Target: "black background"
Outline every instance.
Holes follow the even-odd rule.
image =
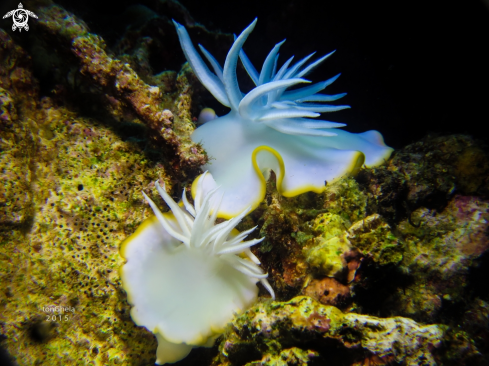
[[[348,92],[341,102],[351,105],[352,109],[327,115],[323,118],[348,124],[347,130],[354,132],[376,129],[382,132],[388,145],[399,148],[428,134],[468,133],[480,138],[487,138],[486,126],[489,122],[489,0],[443,1],[357,1],[257,0],[235,1],[211,0],[201,1],[181,0],[195,20],[212,30],[238,34],[258,16],[258,24],[244,47],[248,55],[258,70],[273,45],[286,38],[287,42],[282,46],[279,64],[293,55],[298,59],[314,51],[318,51],[318,56],[337,49],[335,54],[309,76],[314,81],[324,80],[340,72],[342,76],[325,92]],[[63,5],[81,16],[95,32],[104,36],[107,22],[130,5],[142,4],[155,11],[161,8],[161,3],[155,0],[114,2],[89,0],[82,3],[64,0]],[[218,55],[209,45],[209,50],[223,63],[225,55]],[[109,41],[112,35],[105,34]]]
[[[383,133],[388,144],[398,148],[424,136],[428,133],[468,133],[483,138],[489,119],[489,2],[477,1],[312,1],[299,0],[283,1],[251,0],[240,2],[210,1],[181,1],[195,18],[211,28],[218,28],[228,32],[241,32],[257,15],[258,25],[244,47],[258,70],[266,55],[275,43],[287,37],[287,41],[281,48],[282,62],[292,55],[302,57],[315,50],[321,55],[335,49],[338,51],[309,77],[314,81],[323,80],[341,71],[342,75],[331,88],[336,92],[349,92],[341,101],[351,105],[352,109],[327,115],[331,120],[348,123],[347,129],[353,133],[375,128]],[[254,48],[259,42],[266,45],[255,52]]]
[[[388,145],[399,148],[428,134],[465,133],[487,139],[486,126],[489,122],[489,0],[441,1],[368,1],[346,0],[337,1],[269,0],[226,1],[222,0],[182,0],[192,17],[210,30],[231,33],[239,33],[258,16],[258,24],[244,47],[248,55],[258,70],[273,45],[286,38],[287,42],[282,46],[279,65],[294,54],[297,60],[316,50],[319,56],[337,49],[335,54],[308,77],[313,81],[324,80],[341,72],[342,76],[328,89],[326,93],[347,92],[347,96],[341,100],[341,104],[349,104],[352,109],[325,115],[324,119],[347,123],[347,130],[353,132],[375,129],[382,132]],[[92,31],[103,36],[110,46],[120,35],[107,25],[114,19],[119,23],[120,16],[130,6],[140,4],[163,16],[168,6],[168,0],[118,1],[87,0],[82,2],[59,0],[60,4],[86,21]],[[223,64],[225,55],[217,53],[209,46],[208,50]],[[0,8],[16,5],[16,1],[7,0]],[[182,59],[181,50],[175,50]],[[226,113],[223,108],[218,114]]]

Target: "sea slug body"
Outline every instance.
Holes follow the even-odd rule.
[[[128,261],[121,269],[121,277],[131,305],[131,315],[134,322],[155,333],[158,341],[157,364],[177,361],[185,357],[193,347],[212,346],[216,336],[222,332],[226,324],[231,321],[234,315],[245,310],[256,301],[258,291],[257,282],[261,282],[274,299],[274,292],[266,279],[268,275],[261,270],[258,258],[250,252],[250,247],[261,242],[265,238],[242,241],[255,228],[239,233],[234,228],[249,211],[245,211],[230,220],[215,224],[220,199],[212,200],[218,193],[218,188],[203,195],[202,184],[198,185],[194,205],[189,203],[184,190],[182,197],[182,205],[177,204],[156,182],[158,192],[172,211],[163,214],[151,199],[144,195],[156,215],[148,219],[123,243],[121,254]]]
[[[313,119],[324,113],[349,108],[345,105],[331,105],[326,103],[342,98],[346,93],[331,95],[318,93],[337,79],[339,75],[325,81],[290,90],[289,88],[311,83],[303,77],[334,53],[332,52],[307,65],[314,53],[293,64],[291,58],[278,68],[278,51],[283,42],[276,44],[265,61],[259,74],[241,48],[256,24],[256,19],[235,40],[226,58],[223,68],[207,50],[199,45],[200,49],[211,66],[214,72],[210,70],[192,44],[186,28],[174,21],[184,54],[197,77],[219,102],[231,109],[227,115],[207,121],[194,131],[192,137],[194,142],[201,143],[212,160],[203,167],[212,174],[214,180],[208,175],[203,184],[205,193],[220,185],[225,193],[218,217],[229,218],[238,215],[250,206],[255,209],[264,198],[266,182],[272,169],[276,174],[278,191],[288,198],[308,191],[321,192],[325,190],[325,182],[333,182],[345,175],[355,173],[364,165],[369,167],[379,165],[389,158],[393,149],[385,145],[381,134],[374,130],[356,134],[339,129],[345,125],[341,123]],[[238,58],[240,58],[248,74],[256,86],[245,95],[240,91],[236,74]]]

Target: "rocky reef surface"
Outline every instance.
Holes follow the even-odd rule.
[[[221,365],[306,365],[311,361],[317,364],[331,363],[336,364],[364,364],[371,361],[377,364],[395,363],[409,365],[436,365],[431,350],[440,346],[443,335],[442,327],[435,325],[422,326],[410,319],[399,317],[381,319],[374,317],[352,313],[344,314],[334,306],[322,305],[308,296],[298,296],[287,302],[277,302],[261,303],[253,307],[244,314],[236,318],[229,326],[220,347],[220,356],[219,360]]]
[[[133,324],[118,272],[123,262],[118,246],[151,212],[141,195],[144,190],[161,208],[165,205],[153,190],[154,180],[161,179],[176,197],[192,181],[208,158],[203,149],[189,138],[206,95],[187,65],[178,70],[183,59],[169,16],[175,17],[201,38],[227,47],[233,36],[206,31],[178,3],[161,1],[168,16],[133,8],[141,17],[109,48],[101,36],[91,33],[84,21],[60,6],[28,3],[39,17],[27,39],[0,29],[0,174],[4,183],[0,188],[0,342],[17,365],[153,365],[157,342],[152,333]],[[264,298],[232,322],[213,348],[194,349],[179,365],[321,365],[327,362],[337,365],[485,365],[489,358],[489,291],[485,282],[488,275],[489,170],[487,147],[468,135],[430,136],[397,151],[391,160],[379,168],[362,170],[356,178],[347,177],[332,185],[322,194],[307,193],[291,199],[279,196],[271,179],[264,202],[238,226],[241,231],[259,225],[254,237],[266,236],[266,240],[253,250],[263,263],[278,297],[276,302]],[[157,55],[163,60],[158,73],[152,59]],[[52,312],[55,307],[67,308],[66,312]]]

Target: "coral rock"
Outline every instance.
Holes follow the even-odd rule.
[[[384,319],[352,313],[345,314],[333,306],[322,305],[308,296],[294,298],[287,302],[270,302],[258,304],[234,320],[226,332],[220,347],[220,354],[214,364],[229,365],[236,365],[240,364],[257,365],[259,360],[271,360],[283,354],[289,343],[302,350],[302,355],[311,353],[317,357],[317,363],[346,364],[353,364],[374,356],[383,360],[392,360],[397,363],[410,366],[429,365],[436,365],[432,351],[440,346],[444,331],[437,325],[420,325],[410,319],[398,317]],[[243,347],[255,350],[254,352],[242,352]],[[316,356],[315,348],[320,348],[321,352]]]
[[[293,347],[282,351],[277,355],[272,355],[268,354],[263,357],[260,361],[254,361],[246,364],[245,366],[305,366],[309,364],[310,360],[318,356],[317,352],[310,350],[303,350],[299,348]]]
[[[158,87],[147,85],[130,66],[113,57],[108,54],[104,40],[97,35],[87,32],[86,26],[71,14],[55,4],[39,10],[39,27],[52,36],[61,38],[71,46],[70,50],[76,57],[79,63],[81,73],[87,77],[98,87],[108,94],[114,105],[128,105],[138,118],[148,126],[155,141],[168,150],[172,165],[177,175],[184,177],[189,173],[196,173],[202,164],[206,163],[208,159],[201,146],[190,141],[190,134],[193,130],[193,125],[190,118],[179,118],[178,122],[167,116],[167,112],[161,107],[162,97]],[[188,124],[187,128],[181,127]]]
[[[312,280],[303,291],[303,294],[311,297],[317,300],[321,303],[327,305],[332,305],[340,308],[344,308],[349,301],[351,296],[349,287],[342,284],[333,278],[327,278],[329,277],[318,280]]]
[[[312,225],[313,230],[320,233],[320,236],[310,240],[308,244],[304,249],[304,253],[307,262],[315,273],[319,275],[340,278],[346,277],[348,270],[345,254],[351,252],[351,246],[347,236],[346,230],[350,225],[349,221],[336,214],[327,213],[318,216],[314,221]]]
[[[368,197],[368,204],[370,213],[376,212],[382,215],[390,224],[398,222],[411,214],[411,212],[420,207],[425,207],[442,211],[455,193],[467,195],[487,195],[489,191],[489,156],[486,146],[469,136],[461,135],[451,135],[438,137],[429,136],[398,151],[387,165],[371,169],[365,169],[359,173],[358,179],[366,189]]]
[[[352,246],[359,250],[365,256],[372,257],[375,263],[381,265],[393,264],[396,265],[403,259],[402,252],[404,248],[400,240],[392,234],[390,226],[384,222],[380,215],[376,214],[367,217],[353,224],[348,230],[348,238]]]

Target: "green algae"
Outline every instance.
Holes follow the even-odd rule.
[[[299,245],[304,246],[308,241],[314,237],[312,234],[308,234],[304,232],[300,231],[296,232],[291,233],[291,237],[295,239]]]
[[[294,346],[293,348],[282,350],[279,354],[275,355],[268,355],[264,356],[261,360],[249,362],[244,366],[287,366],[289,365],[304,366],[308,365],[311,360],[315,357],[317,357],[318,353],[312,350],[303,350]]]
[[[367,208],[367,196],[355,179],[351,177],[345,177],[327,186],[325,192],[323,193],[324,199],[323,207],[330,213],[338,215],[348,222],[354,222],[362,219],[366,216]]]
[[[380,266],[397,265],[402,261],[405,248],[404,243],[392,233],[391,228],[388,224],[384,222],[380,215],[374,214],[356,223],[349,228],[348,233],[348,237],[352,245],[364,255],[373,258],[374,262]]]
[[[313,271],[317,272],[319,275],[333,277],[339,276],[346,265],[345,261],[342,257],[342,255],[350,250],[349,242],[346,238],[346,234],[342,233],[340,236],[327,239],[317,238],[314,241],[314,245],[310,248],[305,248],[305,255],[307,263],[309,264]]]
[[[0,284],[0,324],[5,339],[3,345],[19,364],[96,365],[137,364],[142,361],[153,362],[156,342],[152,334],[132,322],[125,294],[121,287],[118,269],[123,262],[119,254],[119,245],[152,211],[143,204],[142,190],[150,187],[155,180],[164,179],[171,186],[163,166],[156,160],[148,159],[139,145],[121,140],[115,129],[94,119],[84,118],[65,108],[56,106],[46,97],[36,109],[23,108],[24,103],[15,103],[22,120],[11,114],[13,121],[8,130],[2,131],[3,150],[0,159],[0,170],[9,176],[8,183],[2,186],[3,200],[8,203],[1,219]],[[63,317],[52,320],[44,309],[53,305],[74,308],[73,312],[55,313]],[[12,100],[18,100],[24,97],[13,93]]]

